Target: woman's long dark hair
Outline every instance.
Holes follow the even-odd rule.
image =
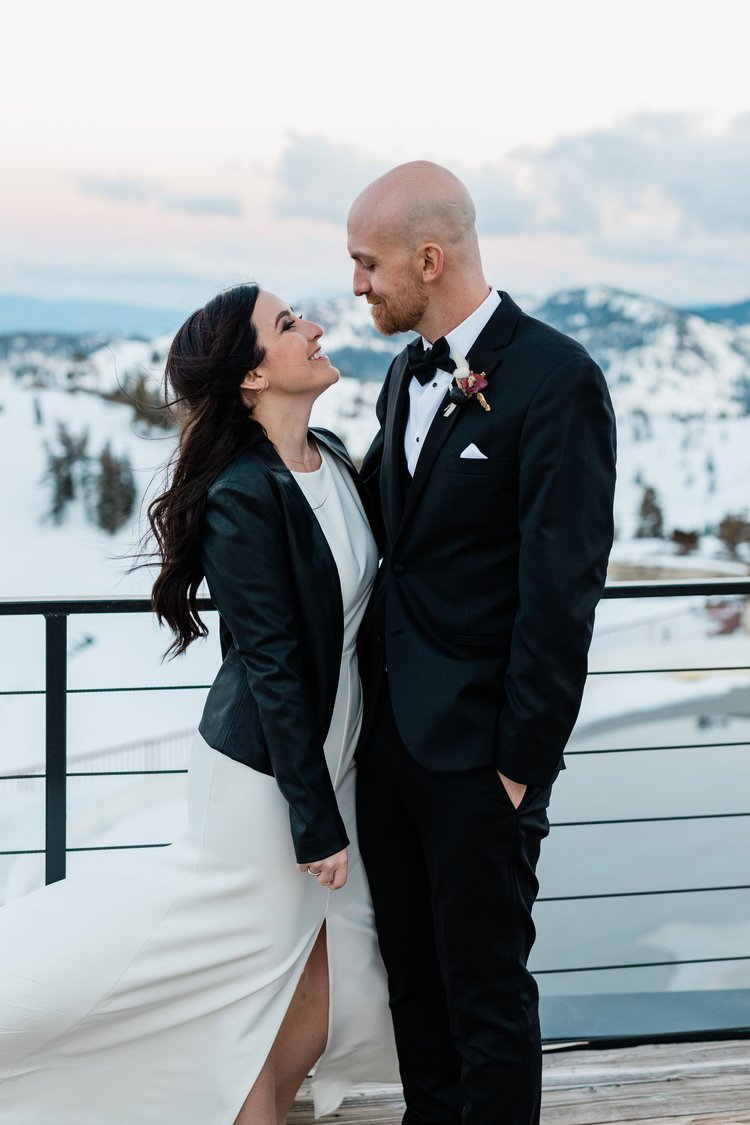
[[[166,489],[148,505],[148,520],[157,549],[152,553],[162,564],[152,592],[152,605],[160,623],[166,623],[176,636],[165,655],[181,655],[196,638],[207,636],[207,629],[197,610],[197,591],[204,577],[200,552],[201,525],[207,492],[223,468],[242,452],[266,436],[242,398],[240,386],[245,375],[260,364],[264,357],[252,319],[260,288],[255,284],[237,286],[220,294],[190,316],[175,335],[166,360],[164,388],[166,402],[178,412],[179,438],[177,447],[166,468]]]

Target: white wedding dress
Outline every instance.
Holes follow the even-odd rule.
[[[324,750],[350,840],[348,883],[333,893],[296,868],[286,803],[273,779],[216,752],[197,735],[188,769],[188,830],[177,842],[134,863],[132,859],[111,862],[106,875],[73,877],[33,893],[0,909],[0,1122],[4,1125],[231,1125],[270,1051],[320,927],[326,922],[330,983],[329,1039],[313,1080],[316,1116],[332,1112],[352,1085],[364,1081],[398,1082],[384,970],[378,953],[371,903],[357,847],[353,755],[361,720],[361,694],[354,642],[377,566],[377,554],[353,481],[332,455],[322,449],[323,465],[316,473],[294,474],[326,535],[338,568],[344,604],[344,649],[334,715]]]

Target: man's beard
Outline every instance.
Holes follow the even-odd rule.
[[[422,319],[428,304],[428,297],[418,286],[414,285],[397,297],[386,303],[378,299],[374,302],[368,301],[375,326],[380,333],[389,336],[397,333],[413,331]]]

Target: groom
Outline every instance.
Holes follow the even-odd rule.
[[[613,533],[615,438],[613,412],[603,375],[582,346],[522,312],[507,294],[492,290],[483,276],[470,194],[448,170],[424,161],[400,165],[367,187],[353,203],[347,227],[355,294],[365,296],[380,333],[415,331],[418,337],[391,363],[376,409],[381,428],[363,464],[363,478],[381,507],[385,552],[361,642],[362,673],[373,698],[358,756],[358,829],[385,963],[407,1109],[404,1125],[530,1125],[540,1120],[541,1058],[537,987],[526,966],[535,933],[531,913],[538,887],[535,872],[542,839],[548,834],[547,805],[581,701],[595,608],[602,590]]]

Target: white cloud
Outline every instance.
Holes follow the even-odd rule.
[[[273,201],[274,210],[280,217],[319,220],[344,225],[349,207],[360,190],[388,168],[388,164],[368,157],[349,145],[334,141],[320,134],[306,135],[292,134],[279,162]]]
[[[176,192],[156,182],[136,177],[122,176],[84,175],[75,177],[75,181],[83,194],[96,196],[118,205],[154,205],[161,210],[194,215],[219,216],[238,218],[242,213],[242,203],[238,194],[227,192]]]
[[[750,231],[750,115],[737,117],[721,130],[708,130],[696,115],[686,114],[638,115],[619,125],[562,139],[546,149],[518,154],[530,170],[538,196],[547,213],[546,227],[553,230],[582,233],[604,233],[620,222],[646,222],[650,215],[661,230],[671,217],[683,232],[693,229],[715,232]]]

